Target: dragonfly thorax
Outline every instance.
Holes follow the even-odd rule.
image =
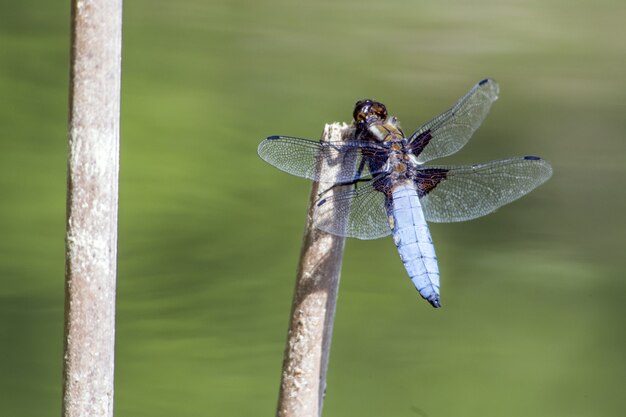
[[[398,174],[402,174],[406,172],[407,170],[407,166],[405,163],[401,162],[397,162],[397,163],[393,165],[393,171]]]
[[[357,137],[361,140],[368,140],[385,143],[389,146],[391,151],[400,151],[401,148],[406,146],[407,142],[406,138],[395,117],[391,117],[385,120],[377,120],[373,122],[357,124]]]

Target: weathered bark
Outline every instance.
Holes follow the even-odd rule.
[[[333,182],[332,168],[323,164],[317,168],[325,173],[324,178],[327,182],[313,183],[310,196],[310,201],[295,288],[287,343],[284,356],[281,385],[277,413],[277,417],[316,417],[321,415],[326,386],[326,377],[344,245],[344,238],[332,235],[315,228],[313,224],[314,204],[320,192],[328,189]],[[341,141],[350,134],[350,127],[336,123],[326,126],[322,140]]]
[[[113,416],[113,396],[117,227],[121,58],[122,0],[72,0],[72,34],[71,57],[66,248],[66,290],[63,401],[63,417],[91,416]]]

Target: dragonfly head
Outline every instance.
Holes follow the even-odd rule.
[[[363,99],[365,100],[360,100],[355,104],[355,108],[353,114],[354,121],[358,125],[363,123],[368,124],[378,121],[384,121],[387,117],[387,111],[385,105],[370,99]]]

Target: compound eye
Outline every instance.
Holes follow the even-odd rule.
[[[360,100],[355,104],[355,108],[353,113],[353,117],[356,122],[364,122],[371,110],[372,104],[372,100],[367,99],[365,100]]]
[[[387,118],[387,112],[386,108],[384,104],[378,102],[374,102],[371,106],[371,108],[370,112],[374,114],[383,120]]]

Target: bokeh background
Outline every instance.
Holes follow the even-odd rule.
[[[355,100],[368,97],[383,101],[409,132],[449,107],[477,81],[490,76],[499,81],[502,94],[473,140],[446,163],[471,163],[534,153],[552,161],[554,178],[528,196],[484,218],[465,223],[430,225],[440,262],[444,308],[436,311],[421,299],[408,280],[391,239],[347,242],[324,409],[326,416],[529,417],[618,416],[625,411],[626,228],[626,3],[622,0],[439,1],[132,0],[124,4],[123,81],[115,411],[117,416],[266,416],[275,413],[281,361],[310,184],[276,170],[256,157],[258,141],[274,133],[318,139],[326,122],[349,121]],[[0,5],[0,416],[56,416],[60,414],[63,329],[64,238],[70,1],[20,0]]]

